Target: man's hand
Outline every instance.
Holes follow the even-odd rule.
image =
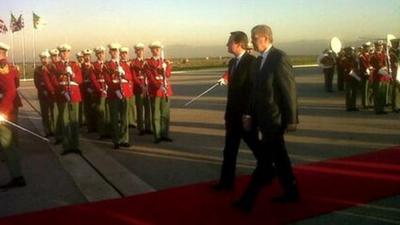
[[[118,66],[117,70],[120,75],[124,76],[125,74],[125,72],[121,66]]]
[[[250,115],[243,115],[242,119],[243,125],[243,129],[248,132],[249,131],[251,130],[252,124],[252,119]]]
[[[5,120],[6,122],[7,118],[5,114],[0,113],[0,124],[2,124]]]
[[[73,76],[74,73],[73,72],[71,67],[69,66],[66,67],[66,72],[69,76]]]
[[[286,132],[293,132],[297,130],[297,124],[288,124],[286,130]]]
[[[228,84],[227,83],[227,82],[224,78],[220,78],[217,82],[220,86]]]

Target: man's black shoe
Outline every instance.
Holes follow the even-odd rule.
[[[167,137],[162,137],[161,140],[167,142],[173,142],[173,140],[171,138]]]
[[[130,144],[128,143],[123,143],[119,144],[119,146],[128,148],[129,146],[130,148]]]
[[[234,190],[234,186],[233,184],[229,184],[221,182],[219,182],[214,184],[210,187],[214,190],[217,191],[229,191]]]
[[[281,196],[275,197],[272,199],[272,202],[277,203],[294,203],[299,201],[300,199],[299,193],[295,192],[290,194],[285,194]]]
[[[9,189],[15,188],[22,187],[26,186],[26,183],[24,177],[16,177],[18,178],[13,178],[10,182],[1,186],[0,185],[0,190],[3,191],[7,191]]]
[[[114,149],[119,149],[120,144],[119,146],[119,144],[114,144],[113,150]]]

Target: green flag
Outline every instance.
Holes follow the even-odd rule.
[[[33,25],[34,29],[37,29],[38,30],[44,27],[47,23],[45,20],[33,12]]]

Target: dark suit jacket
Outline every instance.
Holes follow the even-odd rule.
[[[250,87],[250,75],[251,67],[255,58],[255,57],[247,53],[245,53],[242,57],[236,69],[232,69],[234,68],[235,59],[234,58],[229,61],[228,76],[228,87],[227,102],[225,116],[225,120],[232,122],[242,123],[242,117],[247,108],[249,103]]]
[[[252,66],[251,81],[251,88],[250,101],[248,110],[254,121],[260,128],[262,132],[282,132],[286,128],[288,124],[298,124],[298,113],[296,87],[295,79],[292,66],[288,57],[283,51],[272,47],[260,71],[261,57],[259,57],[254,62]]]

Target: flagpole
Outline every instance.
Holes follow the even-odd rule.
[[[36,34],[36,30],[37,29],[33,28],[33,67],[35,70],[36,66],[36,46],[35,41],[36,43],[36,36],[35,38]]]
[[[23,65],[23,75],[25,81],[26,78],[26,67],[25,63],[26,65],[25,50],[25,27],[24,29],[25,25],[22,29],[23,34],[22,41],[22,54],[23,58],[22,59],[23,63],[22,61]]]
[[[11,53],[11,61],[13,65],[15,65],[14,56],[14,44],[13,37],[13,33],[10,29],[10,37]]]

